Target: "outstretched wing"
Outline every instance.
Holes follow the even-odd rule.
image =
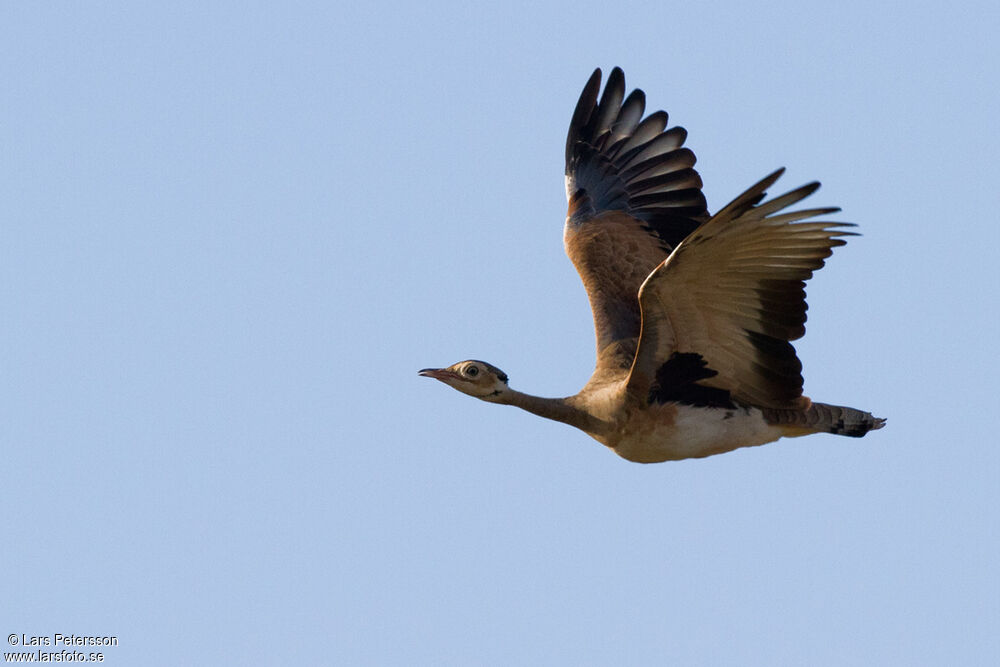
[[[804,220],[840,209],[821,208],[784,213],[780,212],[814,192],[820,185],[814,182],[760,204],[766,192],[784,170],[779,170],[746,191],[680,244],[646,280],[639,291],[643,327],[637,353],[626,387],[631,398],[646,403],[677,401],[699,405],[731,407],[734,403],[775,408],[803,408],[809,400],[802,396],[801,365],[790,342],[804,335],[806,318],[805,283],[846,236],[855,234],[843,230],[849,223]]]
[[[637,290],[648,275],[680,242],[709,217],[698,174],[693,168],[696,156],[683,146],[687,131],[677,126],[666,130],[668,115],[660,110],[644,118],[645,94],[637,88],[626,99],[624,76],[620,68],[614,68],[598,103],[602,71],[597,68],[584,88],[571,121],[566,143],[566,186],[569,206],[564,235],[566,252],[575,265],[588,292],[594,316],[600,366],[602,349],[617,341],[637,338],[641,324]]]

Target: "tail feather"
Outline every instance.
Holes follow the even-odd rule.
[[[788,427],[789,435],[803,435],[807,433],[825,432],[852,437],[862,437],[870,431],[882,428],[887,421],[883,418],[874,417],[871,413],[848,407],[838,406],[814,402],[804,411],[781,409],[764,409],[764,417],[771,424]]]

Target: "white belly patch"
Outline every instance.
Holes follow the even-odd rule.
[[[766,423],[760,410],[753,408],[702,408],[673,404],[667,404],[637,413],[606,444],[622,457],[632,461],[647,463],[703,457],[726,452],[743,447],[761,445],[778,439],[782,434],[779,429]]]

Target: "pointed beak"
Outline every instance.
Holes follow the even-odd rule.
[[[427,368],[419,371],[417,375],[437,379],[442,381],[447,378],[452,378],[456,377],[456,374],[446,369],[441,369]]]

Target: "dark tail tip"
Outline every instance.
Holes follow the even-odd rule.
[[[830,433],[834,434],[860,438],[867,434],[869,431],[884,428],[887,419],[874,417],[869,413],[864,413],[847,408],[843,410],[850,410],[855,413],[860,413],[860,417],[855,414],[851,414],[848,419],[842,418],[836,420],[829,429]]]

